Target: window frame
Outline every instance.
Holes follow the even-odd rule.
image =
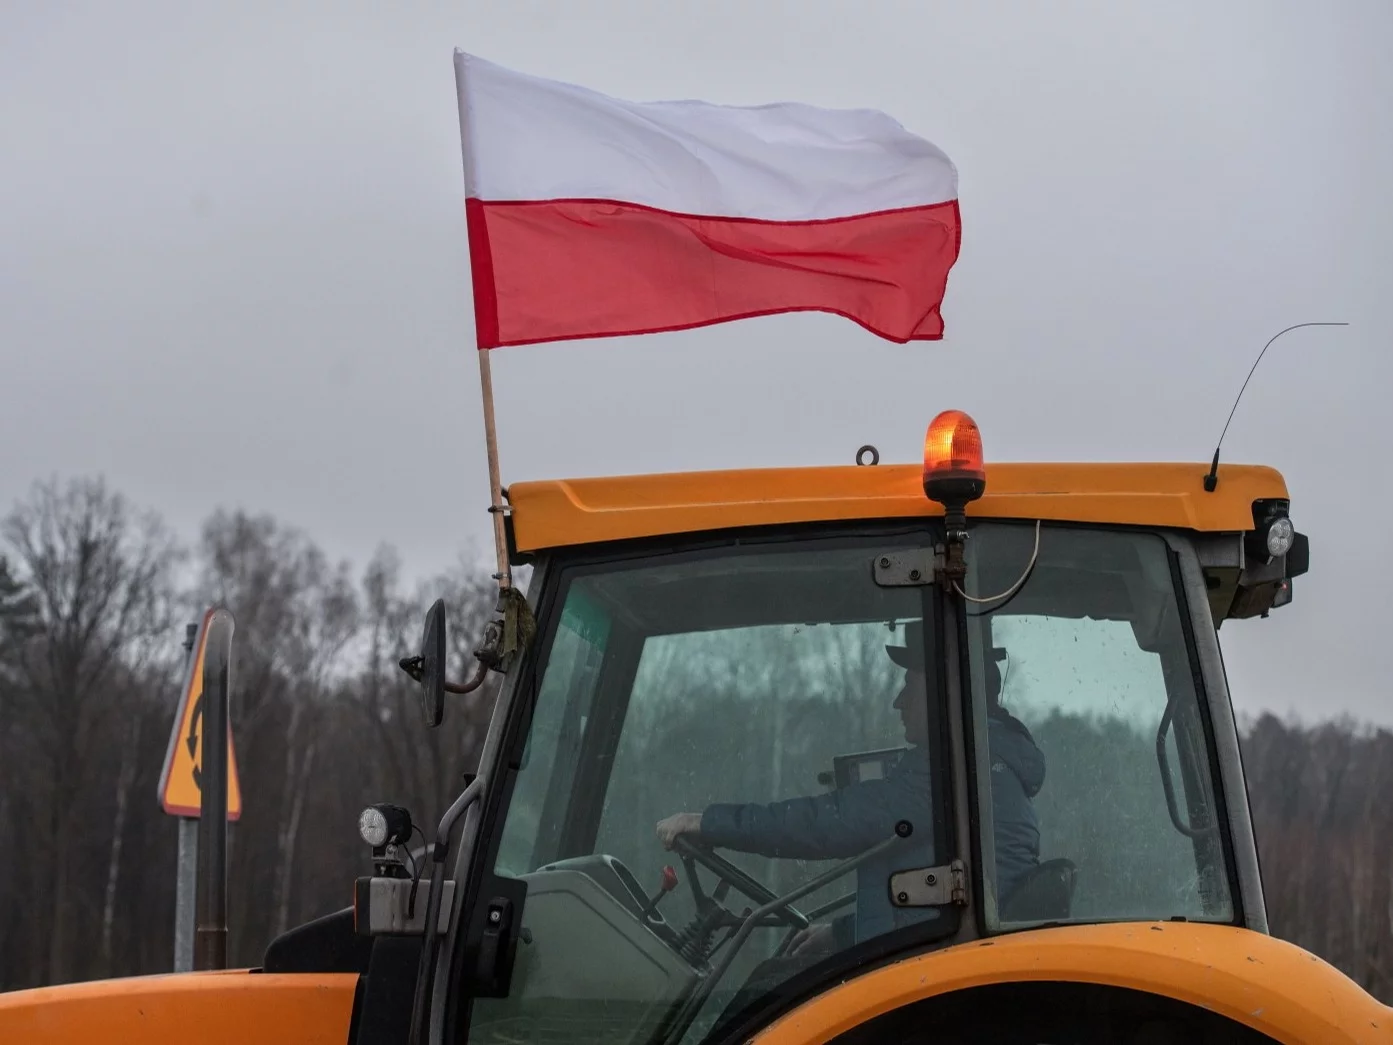
[[[1209,614],[1208,600],[1203,598],[1198,606],[1192,598],[1184,575],[1185,554],[1197,566],[1193,545],[1187,542],[1178,547],[1174,532],[1157,532],[1165,542],[1171,573],[1173,590],[1180,609],[1180,621],[1196,696],[1196,705],[1210,776],[1210,783],[1219,829],[1219,855],[1222,859],[1233,915],[1228,921],[1208,920],[1211,924],[1248,925],[1248,908],[1238,850],[1234,837],[1235,828],[1228,793],[1229,774],[1221,754],[1217,732],[1218,716],[1218,696],[1212,698],[1203,664],[1196,627],[1196,614]],[[1232,712],[1225,699],[1225,710]]]
[[[1215,816],[1218,821],[1219,852],[1231,905],[1231,918],[1192,919],[1203,924],[1247,926],[1249,901],[1233,835],[1234,825],[1230,816],[1229,779],[1216,734],[1215,708],[1196,631],[1196,604],[1184,573],[1187,563],[1199,568],[1194,546],[1187,535],[1167,528],[1081,522],[1041,520],[1041,546],[1047,531],[1097,531],[1155,537],[1161,542],[1179,618],[1206,757]],[[969,732],[968,748],[971,813],[972,850],[979,860],[972,873],[977,929],[983,938],[1033,931],[1053,925],[1087,925],[1136,921],[1128,918],[1073,920],[1057,923],[1001,923],[995,905],[987,905],[988,868],[983,840],[984,804],[990,802],[990,789],[984,789],[977,768],[979,739],[976,688],[986,680],[973,670],[973,620],[1007,604],[1015,594],[984,614],[969,613],[967,600],[957,597],[964,720]],[[971,529],[986,525],[1034,528],[1036,520],[995,517],[975,517],[968,520]],[[1207,599],[1199,609],[1208,614]],[[990,875],[995,878],[994,858]]]

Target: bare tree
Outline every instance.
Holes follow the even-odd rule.
[[[1378,997],[1393,998],[1393,846],[1393,812],[1384,799],[1393,785],[1393,732],[1363,728],[1347,720],[1306,727],[1264,715],[1247,729],[1244,752],[1272,931],[1321,955]]]
[[[106,770],[109,739],[125,732],[118,726],[129,709],[110,699],[113,690],[149,660],[158,637],[168,634],[171,617],[171,570],[177,554],[176,544],[155,515],[137,513],[99,479],[41,483],[7,517],[1,530],[17,556],[22,581],[32,590],[40,628],[18,659],[19,687],[31,733],[33,838],[49,848],[47,864],[52,869],[51,912],[45,961],[51,981],[69,977],[75,921],[86,912],[71,891],[79,816],[96,774]],[[107,866],[119,865],[119,831],[106,831]]]
[[[22,825],[19,814],[22,802],[15,799],[28,787],[29,759],[25,738],[30,731],[23,699],[23,676],[21,668],[24,650],[39,628],[36,602],[31,592],[14,574],[7,559],[0,554],[0,844],[9,852],[16,852],[20,847]],[[0,971],[21,962],[26,955],[23,948],[31,928],[25,912],[17,902],[0,906]],[[18,896],[18,889],[11,889],[10,895]],[[7,892],[0,889],[0,900]]]
[[[239,951],[287,928],[306,790],[311,784],[322,706],[343,674],[337,658],[358,632],[358,602],[347,563],[333,564],[306,534],[264,515],[219,511],[205,523],[201,545],[200,603],[228,606],[237,621],[233,726],[240,748],[257,750],[259,766],[278,765],[277,771],[242,775],[246,826],[257,830],[245,835],[240,825],[231,856],[235,903],[244,915],[233,928],[233,949]],[[273,900],[269,907],[255,898],[268,896]]]
[[[125,830],[140,744],[143,717],[138,714],[130,718],[121,757],[120,766],[116,787],[116,805],[107,868],[107,874],[102,915],[100,948],[104,967],[110,968],[112,963],[112,937],[114,925],[117,891],[120,876]]]

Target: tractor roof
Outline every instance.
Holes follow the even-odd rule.
[[[516,550],[525,553],[601,542],[757,526],[935,516],[943,510],[924,495],[920,464],[734,470],[519,482],[507,488]],[[967,516],[1151,526],[1213,532],[1251,530],[1254,500],[1289,497],[1279,472],[1264,466],[1221,465],[1215,492],[1205,492],[1202,482],[1209,466],[1192,463],[989,463],[985,496],[969,506]]]

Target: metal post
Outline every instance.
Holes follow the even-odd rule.
[[[196,876],[197,820],[181,816],[178,820],[178,850],[176,870],[176,892],[174,946],[174,972],[189,972],[193,967],[194,907]],[[185,673],[192,657],[199,625],[190,622],[186,625],[185,650]]]
[[[175,919],[174,972],[187,972],[193,969],[194,912],[197,860],[198,821],[187,817],[178,817],[178,847]]]
[[[228,778],[228,717],[233,619],[231,613],[221,607],[209,617],[204,651],[203,692],[204,703],[201,770],[201,805],[198,825],[197,920],[194,942],[194,962],[196,970],[225,969],[227,957],[226,879]]]

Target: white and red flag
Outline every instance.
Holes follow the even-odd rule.
[[[695,101],[627,102],[578,86],[525,75],[458,51],[455,55],[465,170],[466,202],[478,344],[481,348],[674,330],[775,313],[812,310],[839,314],[894,342],[942,338],[941,301],[961,242],[955,166],[941,150],[877,110],[828,110],[793,102],[738,108]]]

